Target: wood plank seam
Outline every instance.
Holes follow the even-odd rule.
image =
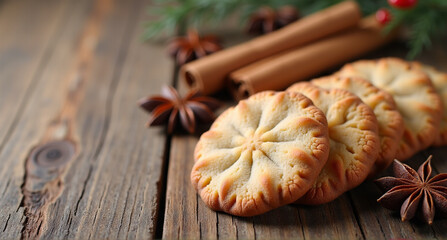
[[[157,183],[157,187],[158,193],[157,193],[159,201],[158,210],[154,211],[156,214],[154,218],[156,222],[156,225],[153,237],[157,239],[161,239],[163,234],[163,229],[166,207],[166,192],[168,176],[168,169],[170,157],[172,139],[172,135],[167,134],[163,156],[162,172],[161,181]],[[179,73],[180,67],[178,64],[174,64],[172,79],[171,83],[174,88],[176,87],[179,79]]]
[[[122,67],[127,58],[128,52],[130,45],[131,39],[130,37],[135,30],[138,25],[137,21],[139,14],[131,14],[132,18],[127,24],[126,29],[127,30],[120,46],[120,49],[116,63],[115,70],[113,74],[112,80],[109,86],[109,90],[107,91],[106,110],[103,128],[101,134],[101,139],[98,146],[95,150],[93,158],[94,160],[98,159],[102,152],[104,143],[108,133],[111,122],[111,115],[113,114],[112,107],[113,100],[120,82],[123,69]],[[133,3],[134,8],[130,11],[136,12],[134,11],[139,9],[142,2],[141,0],[134,4]],[[134,199],[134,204],[132,208],[131,217],[132,219],[135,203],[136,199]],[[119,230],[120,231],[122,226],[122,218],[121,218]],[[127,190],[127,197],[130,196],[128,192],[132,189],[131,188]],[[83,192],[87,186],[84,183]],[[95,217],[93,225],[96,223],[96,214]],[[129,221],[128,228],[130,227],[131,221]],[[112,218],[116,217],[114,212],[114,214]],[[86,179],[86,183],[87,183],[88,179]],[[78,202],[79,203],[81,199],[79,199]],[[92,236],[90,234],[89,238]]]
[[[163,236],[165,215],[166,209],[166,195],[170,157],[172,139],[172,135],[167,134],[164,151],[163,158],[161,182],[157,182],[157,188],[158,192],[157,195],[159,200],[158,209],[156,209],[154,218],[156,223],[155,230],[152,238],[161,239]],[[179,80],[179,76],[180,66],[175,62],[173,69],[173,72],[171,84],[174,88],[177,88]],[[186,25],[184,21],[183,23],[179,24],[179,28],[177,34],[178,35],[183,35],[186,30]]]
[[[360,218],[359,213],[357,208],[355,208],[355,207],[353,199],[351,192],[348,191],[347,193],[350,205],[354,214],[354,215],[356,222],[357,225],[360,231],[361,235],[363,239],[367,239],[366,238],[361,222],[360,223]]]
[[[216,225],[215,223],[216,231],[216,235],[219,240],[219,230],[218,232],[219,226],[218,228],[219,224],[219,218],[217,212],[215,213],[216,217]]]
[[[171,135],[167,135],[165,143],[165,147],[162,160],[163,158],[161,181],[157,182],[157,196],[159,203],[153,217],[154,217],[156,224],[154,233],[153,237],[156,239],[161,239],[163,232],[163,225],[165,216],[166,200],[166,191],[168,175],[168,169],[170,156],[170,152],[172,137]]]
[[[301,230],[302,235],[301,235],[303,239],[306,239],[305,235],[304,226],[304,225],[301,219],[301,213],[299,209],[297,209],[296,218],[298,223],[299,223]]]

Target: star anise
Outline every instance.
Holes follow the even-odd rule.
[[[407,165],[394,160],[393,170],[395,177],[384,177],[376,180],[377,185],[387,192],[377,200],[383,207],[393,210],[400,210],[400,213],[402,221],[408,220],[414,217],[418,209],[422,208],[422,216],[428,224],[432,224],[435,214],[435,208],[441,216],[447,216],[447,173],[442,173],[430,178],[432,171],[430,163],[432,156],[430,156],[419,168],[417,172]]]
[[[284,6],[275,11],[275,10],[270,7],[265,6],[261,8],[253,14],[250,18],[248,26],[248,33],[253,34],[263,34],[271,32],[275,30],[283,27],[297,20],[298,18],[298,12],[294,7],[290,6]]]
[[[203,96],[196,90],[191,91],[183,98],[181,98],[178,92],[172,87],[164,86],[162,89],[161,96],[155,96],[143,98],[139,101],[139,105],[145,110],[153,113],[147,124],[148,127],[168,123],[168,132],[172,133],[179,122],[184,129],[191,133],[195,131],[197,122],[204,122],[204,123],[213,121],[215,118],[213,111],[217,109],[220,105],[218,101],[212,98]]]
[[[181,65],[185,63],[205,56],[215,52],[221,50],[222,48],[217,38],[213,35],[209,35],[201,37],[195,30],[189,30],[187,36],[183,37],[178,37],[172,40],[172,41],[168,46],[168,51],[170,55],[174,57],[179,65]]]

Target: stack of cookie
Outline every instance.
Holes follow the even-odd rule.
[[[417,152],[433,144],[438,145],[447,144],[447,114],[443,114],[443,102],[447,103],[447,75],[427,66],[417,63],[411,63],[395,58],[386,58],[378,60],[359,61],[347,65],[334,75],[295,84],[283,92],[268,91],[256,94],[224,112],[214,123],[209,131],[202,135],[195,149],[195,163],[191,175],[192,183],[206,204],[213,209],[240,216],[253,216],[289,203],[312,204],[321,204],[329,202],[386,168],[394,158],[405,160]]]

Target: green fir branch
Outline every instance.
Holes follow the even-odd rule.
[[[447,25],[447,11],[443,12],[435,11],[427,9],[419,9],[420,13],[414,16],[413,21],[411,27],[411,32],[409,42],[408,42],[410,50],[408,53],[408,58],[413,59],[423,50],[430,47],[433,39],[442,35],[445,34]]]
[[[180,23],[188,23],[189,27],[199,28],[205,24],[212,24],[217,25],[230,15],[237,12],[240,16],[241,25],[245,24],[245,22],[252,13],[263,6],[269,6],[275,9],[285,5],[291,5],[297,8],[302,16],[310,14],[338,3],[344,0],[156,0],[154,5],[149,9],[148,14],[152,20],[146,23],[143,37],[147,40],[155,37],[161,34],[171,34],[175,33]],[[419,0],[416,6],[407,10],[401,10],[390,7],[386,0],[357,0],[361,8],[364,15],[374,14],[379,8],[386,8],[390,10],[392,15],[392,20],[384,30],[384,34],[399,26],[404,25],[410,29],[410,36],[408,42],[409,49],[408,58],[412,59],[425,49],[430,47],[432,40],[441,35],[447,31],[447,0]]]
[[[413,59],[423,51],[431,46],[432,40],[444,34],[447,29],[447,2],[443,0],[427,0],[423,1],[420,1],[418,5],[413,8],[407,10],[391,9],[392,21],[388,24],[384,30],[387,33],[398,26],[405,25],[410,31],[410,36],[407,43],[409,48],[407,56],[408,59]]]

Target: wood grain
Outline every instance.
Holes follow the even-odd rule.
[[[190,182],[190,173],[193,163],[193,150],[198,140],[198,136],[184,136],[174,136],[171,144],[171,148],[166,195],[166,208],[163,232],[163,238],[169,239],[184,238],[204,238],[208,239],[223,238],[261,239],[280,238],[318,238],[322,239],[333,238],[343,239],[347,238],[354,239],[363,238],[357,223],[349,201],[345,196],[329,204],[317,207],[284,206],[262,215],[248,218],[237,217],[210,210],[196,193]],[[324,231],[320,230],[322,226],[331,226]]]
[[[3,196],[0,200],[0,236],[7,238],[109,238],[153,238],[159,202],[162,167],[166,137],[160,129],[145,130],[144,125],[148,116],[135,105],[138,98],[156,93],[162,84],[169,83],[172,73],[172,65],[165,55],[164,46],[142,44],[140,24],[145,20],[145,8],[151,1],[126,1],[99,0],[95,1],[77,1],[66,18],[65,24],[46,63],[36,77],[38,83],[29,91],[23,112],[18,118],[15,128],[0,154],[1,172],[0,190]],[[23,194],[21,187],[25,182],[34,181],[30,170],[25,170],[25,160],[34,147],[59,139],[71,139],[76,143],[77,157],[68,163],[61,173],[61,181],[55,184],[50,180],[41,183],[46,189],[63,188],[36,214],[38,222],[26,212],[35,207],[22,200]]]
[[[54,50],[54,45],[58,40],[59,34],[67,20],[64,16],[68,14],[70,9],[74,7],[74,2],[50,0],[46,1],[46,7],[42,8],[39,3],[35,1],[24,0],[22,1],[2,1],[0,7],[0,116],[0,123],[2,127],[0,129],[0,149],[2,148],[14,130],[18,119],[22,113],[24,107],[29,100],[29,95],[38,82],[40,76],[44,67],[48,64],[48,59]]]
[[[293,205],[285,206],[262,215],[248,218],[241,218],[210,210],[195,192],[190,183],[190,173],[193,163],[193,151],[199,136],[178,135],[173,137],[170,156],[168,173],[166,197],[166,207],[163,232],[163,238],[205,238],[209,239],[224,238],[260,239],[281,238],[314,239],[386,239],[390,238],[427,239],[445,238],[446,219],[438,219],[432,226],[428,226],[418,221],[411,221],[403,224],[400,220],[399,215],[381,207],[375,200],[382,194],[370,179],[366,182],[332,202],[321,206],[299,206]],[[401,43],[396,43],[384,49],[365,57],[370,58],[384,57],[390,55],[404,57],[406,50]],[[408,163],[415,167],[419,165],[433,149],[429,149],[414,156]],[[428,53],[417,59],[439,67],[444,56],[435,61],[426,61],[426,57],[435,53]],[[439,156],[447,156],[447,148],[438,148],[436,151]],[[186,92],[186,87],[180,83],[180,90]],[[435,163],[441,166],[445,164]],[[391,174],[389,171],[383,174]],[[438,49],[443,49],[439,45]]]
[[[181,238],[268,239],[272,238],[317,239],[447,239],[447,219],[436,219],[431,227],[417,220],[401,223],[399,214],[380,207],[375,201],[382,193],[370,179],[329,204],[314,207],[287,205],[257,217],[243,218],[209,210],[190,184],[190,173],[193,163],[193,151],[200,135],[178,133],[169,137],[163,127],[143,128],[150,115],[137,108],[136,102],[141,97],[158,93],[163,84],[173,84],[177,74],[175,66],[165,53],[165,45],[158,43],[143,43],[141,23],[148,20],[145,10],[153,4],[150,0],[121,1],[117,0],[41,0],[0,0],[0,126],[0,239],[76,238],[111,239]],[[437,147],[422,151],[405,163],[415,168],[433,153],[433,168],[436,173],[447,172],[447,147]],[[438,41],[431,50],[425,52],[417,59],[447,72],[447,46]],[[402,43],[395,43],[365,57],[403,56],[406,51]],[[245,36],[225,26],[218,26],[226,46],[247,40]],[[183,83],[177,84],[183,94],[187,89]],[[205,30],[216,32],[213,26]],[[389,168],[383,175],[391,174]]]
[[[383,208],[374,201],[383,194],[375,184],[370,180],[368,180],[348,194],[358,214],[358,220],[366,238],[371,239],[389,238],[426,239],[447,238],[447,231],[441,230],[447,228],[447,219],[437,219],[432,226],[428,226],[422,222],[417,220],[413,220],[407,223],[401,223],[399,214]],[[446,172],[447,168],[447,162],[442,160],[443,156],[447,156],[447,147],[442,147],[438,148],[430,148],[424,151],[418,153],[404,163],[416,168],[425,161],[430,154],[433,154],[435,158],[432,162],[434,168]],[[422,53],[416,60],[432,65],[442,70],[447,72],[447,56],[445,53],[447,49],[445,44],[435,43],[433,49]],[[386,47],[375,53],[368,56],[370,58],[374,58],[386,56],[392,56],[405,58],[407,50],[402,43],[397,42]],[[393,175],[390,168],[381,175],[386,176]]]
[[[33,1],[4,1],[0,9],[0,32],[4,33],[0,39],[0,100],[1,104],[0,111],[0,122],[3,126],[0,131],[0,162],[2,166],[0,170],[0,187],[2,194],[0,201],[0,224],[2,231],[1,237],[10,238],[20,236],[22,225],[25,221],[23,208],[19,207],[22,203],[21,187],[23,183],[24,161],[28,153],[22,149],[19,151],[13,138],[14,132],[21,131],[18,127],[18,121],[22,117],[25,106],[30,102],[30,96],[39,82],[43,69],[48,63],[49,56],[54,52],[54,44],[58,39],[58,35],[67,21],[62,17],[69,12],[70,8],[74,7],[72,3],[57,1],[47,1],[47,8],[39,8],[40,3]],[[15,147],[17,155],[11,159]]]
[[[317,238],[323,239],[334,238],[343,239],[347,238],[354,239],[362,238],[362,234],[349,201],[344,197],[321,207],[303,207],[292,205],[282,207],[262,215],[248,218],[237,217],[210,210],[196,193],[190,182],[190,174],[193,164],[193,152],[199,136],[175,135],[172,139],[166,193],[166,206],[163,233],[163,238],[167,239],[184,238],[204,238],[208,239],[225,238],[259,239],[284,238],[297,238],[301,239],[308,238],[312,239]],[[234,44],[245,39],[238,37],[223,41],[228,45]],[[179,87],[180,92],[186,92],[187,88],[184,82],[180,82]],[[325,231],[321,231],[321,225],[330,225]]]

